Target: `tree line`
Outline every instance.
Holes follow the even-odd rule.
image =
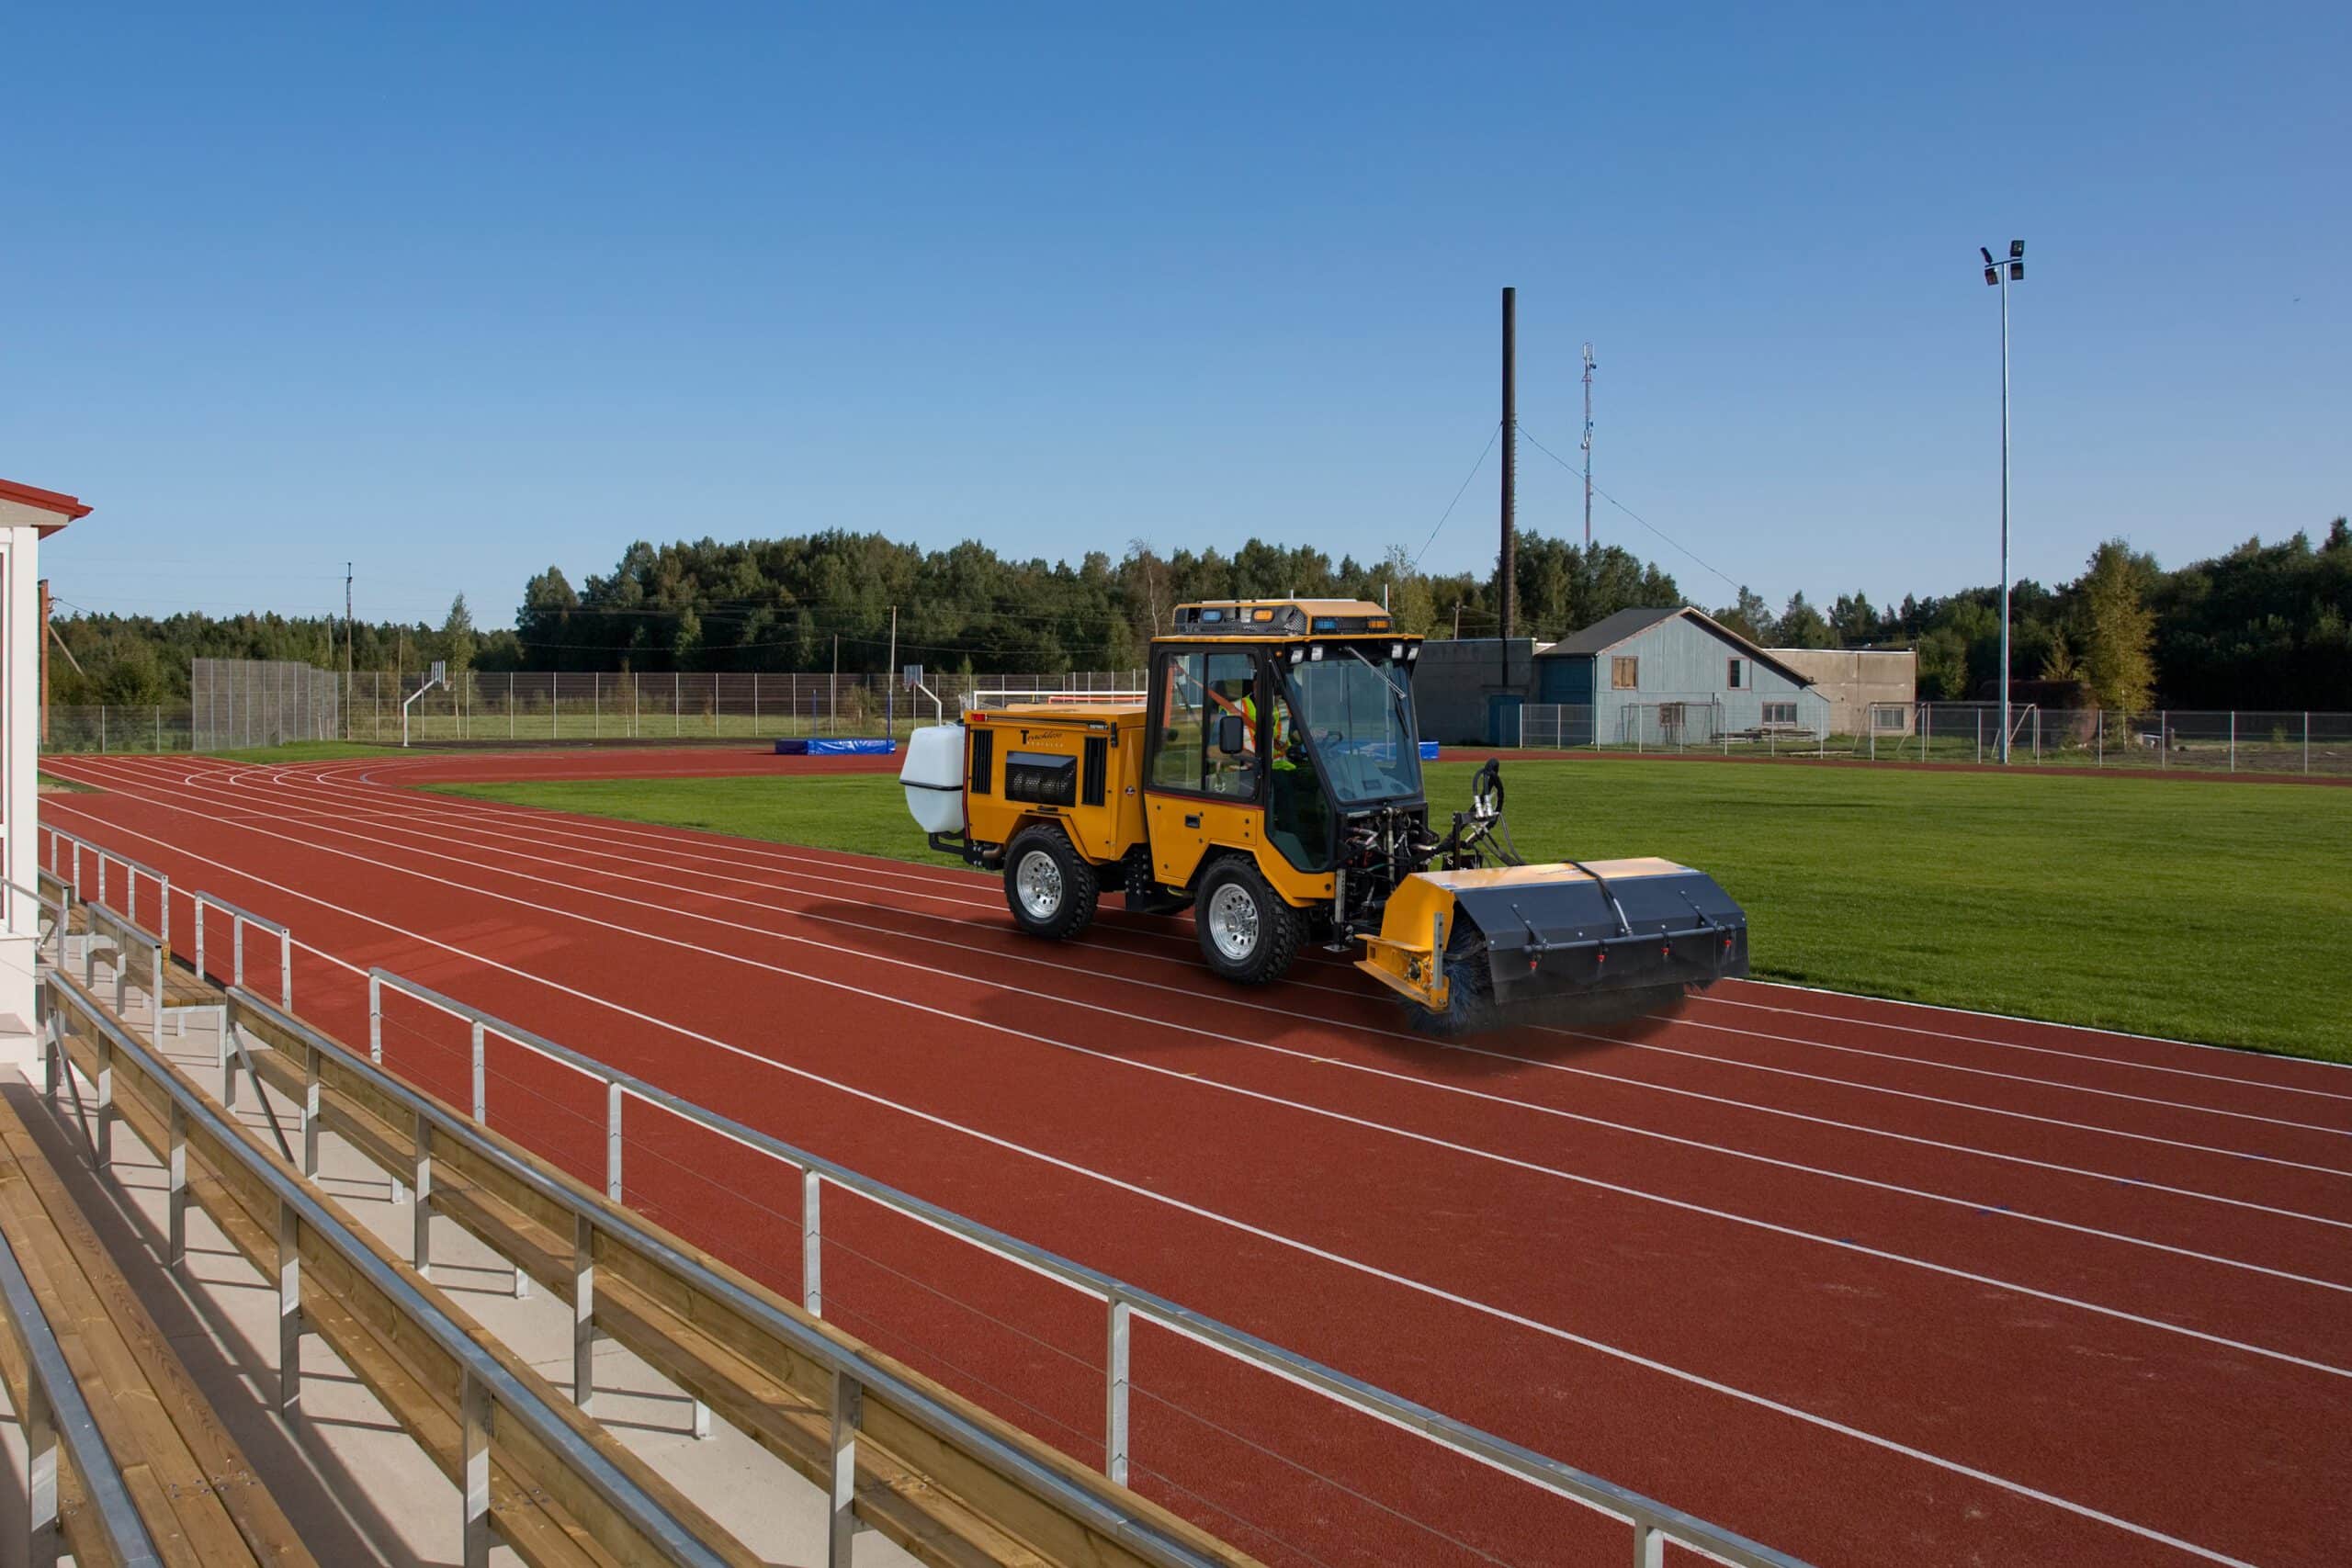
[[[1403,627],[1438,638],[1497,635],[1499,575],[1423,573],[1402,548],[1372,560],[1250,539],[1236,550],[1162,551],[1142,539],[1071,562],[1009,558],[975,541],[931,551],[874,534],[835,531],[772,540],[632,543],[608,573],[589,575],[578,589],[554,566],[528,580],[512,628],[478,628],[461,594],[443,624],[344,624],[335,617],[68,615],[54,622],[66,657],[51,659],[52,699],[59,703],[166,704],[187,701],[191,658],[295,659],[339,669],[346,659],[359,671],[405,674],[438,659],[459,670],[865,671],[888,668],[895,606],[898,661],[959,672],[1032,674],[1138,668],[1149,636],[1186,600],[1294,594],[1386,600]],[[2275,545],[2252,539],[2222,556],[2169,570],[2119,540],[2100,545],[2077,579],[2052,586],[2024,580],[2013,585],[2011,679],[2079,688],[2105,706],[2352,708],[2352,538],[2339,518],[2317,545],[2303,532]],[[1988,586],[1877,607],[1860,592],[1837,595],[1825,611],[1799,592],[1777,613],[1745,587],[1714,617],[1768,647],[1917,649],[1923,700],[1967,700],[1998,694],[1999,590]],[[1527,532],[1516,550],[1516,631],[1550,641],[1624,608],[1690,603],[1671,574],[1614,545],[1585,546]]]

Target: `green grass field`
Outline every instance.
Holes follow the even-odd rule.
[[[1594,760],[1506,763],[1509,815],[1520,849],[1532,859],[1659,853],[1710,871],[1747,908],[1757,975],[1833,988],[2352,1061],[2352,790],[2291,785]],[[897,782],[885,774],[451,786],[451,793],[920,861],[934,859],[907,818]],[[1442,810],[1464,804],[1473,763],[1433,763],[1429,786]]]

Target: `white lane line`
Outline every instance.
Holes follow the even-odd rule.
[[[2352,1093],[2266,1082],[2235,1076],[2102,1056],[1929,1028],[1740,999],[1710,992],[1692,998],[1706,1005],[1770,1013],[1857,1028],[1916,1035],[1933,1040],[2047,1055],[2085,1066],[2103,1066],[2188,1077],[2264,1092],[2288,1093],[2352,1103]]]
[[[2325,1374],[2352,1380],[2350,1369],[2052,1292],[1618,1183],[1462,1144],[1342,1111],[942,1010],[894,995],[544,904],[216,817],[209,820],[371,866],[643,940],[908,1008],[1154,1076],[1282,1108],[1460,1156],[1859,1256],[2039,1299],[2081,1312],[2201,1341]],[[967,976],[956,976],[993,989],[1145,1023],[1125,1011]],[[569,886],[526,873],[496,870],[490,874],[547,884],[574,894],[644,909],[643,900]],[[865,953],[859,959],[941,977],[945,972],[922,964]],[[839,950],[823,942],[770,932],[775,938],[838,956]],[[345,829],[324,829],[395,850],[403,848]],[[677,917],[724,927],[730,922],[676,910]],[[469,863],[431,851],[411,852],[463,865]],[[1218,1040],[1212,1032],[1169,1026]]]
[[[1674,1021],[1692,1027],[1733,1034],[1747,1038],[1875,1059],[1903,1065],[1958,1072],[2009,1083],[2028,1085],[2113,1099],[2177,1111],[2243,1120],[2351,1138],[2352,1130],[2322,1124],[2306,1123],[2292,1120],[2187,1102],[2036,1077],[1938,1061],[1931,1058],[1835,1044],[1826,1042],[1727,1024],[1708,1022],[1683,1017]],[[647,863],[647,857],[625,855],[614,851],[588,847],[599,839],[584,824],[576,831],[569,830],[569,823],[563,837],[582,840],[580,852],[607,859],[620,860],[642,866]],[[450,816],[448,807],[432,815],[445,820],[467,820],[467,807],[475,805],[488,806],[503,819],[513,815],[511,809],[487,803],[467,801],[465,797],[443,796],[442,800],[451,803],[457,814]],[[697,871],[682,866],[670,866],[673,870],[688,875],[705,875],[716,880],[779,891],[788,890],[729,873]],[[1306,981],[1294,983],[1358,999],[1363,996],[1360,988],[1327,986]],[[1137,953],[1136,957],[1147,962],[1182,963],[1187,961]],[[416,816],[425,814],[402,811],[395,805],[386,808],[401,819],[412,819]],[[1588,1037],[1576,1031],[1544,1027],[1544,1032]],[[520,815],[539,817],[544,821],[548,819],[562,820],[556,813],[527,812]],[[689,853],[687,858],[726,863],[720,857]],[[871,886],[870,881],[845,881],[844,885],[865,890]],[[1647,1042],[1624,1042],[1635,1048],[1646,1048]],[[534,840],[542,848],[553,847],[541,837]],[[683,854],[673,840],[664,846]],[[786,872],[777,868],[775,875],[806,874]],[[1831,1019],[1831,1021],[1853,1023],[1857,1021]],[[1876,1089],[1878,1085],[1860,1083],[1856,1086]],[[607,834],[600,840],[609,842],[611,838]],[[2269,1086],[2246,1085],[2256,1089]],[[2236,1084],[2243,1080],[2223,1079]],[[2089,1059],[2071,1057],[2077,1062]],[[479,831],[490,831],[476,826]],[[1753,1006],[1757,1004],[1731,1004]]]
[[[1633,1043],[1607,1035],[1565,1032],[1576,1037],[1620,1048],[1628,1048],[1693,1060],[1713,1067],[1732,1066],[1749,1071],[1993,1116],[2161,1146],[2221,1156],[2234,1161],[2248,1161],[2344,1179],[2352,1173],[2335,1168],[2252,1153],[2245,1150],[2198,1144],[2159,1135],[2077,1122],[1841,1078],[1647,1043]],[[1634,1078],[1616,1078],[1611,1080],[1654,1088],[1669,1092],[1692,1092]],[[1533,1066],[1556,1066],[1532,1057],[1512,1057]],[[2304,1216],[2330,1225],[2338,1223],[2317,1216]],[[912,917],[938,919],[910,910],[904,912]],[[2217,1197],[2213,1201],[2236,1203],[2245,1201]],[[2117,1177],[2112,1179],[2134,1181],[2138,1179]],[[1758,1106],[1783,1114],[1798,1114]],[[1889,1136],[1911,1136],[1888,1133]]]
[[[882,1097],[771,1058],[726,1041],[253,874],[163,839],[76,810],[74,815],[154,844],[302,902],[389,931],[763,1066],[791,1075],[921,1122],[1341,1269],[1600,1355],[2127,1533],[2229,1568],[2256,1568],[2240,1559],[2070,1499],[1662,1361],[1338,1253]]]
[[[1823,997],[1934,1014],[2021,1024],[2032,1028],[2085,1034],[2137,1044],[2157,1044],[2222,1055],[2246,1063],[2276,1064],[2283,1069],[2317,1069],[2324,1074],[2352,1072],[2352,1064],[2177,1038],[1981,1010],[1844,992],[1787,981],[1751,978],[1746,984],[1803,995]],[[2266,1080],[2245,1079],[2267,1087],[2284,1087]],[[2086,1057],[2090,1060],[2121,1060],[2118,1058]]]

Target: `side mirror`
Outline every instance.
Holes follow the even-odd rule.
[[[1238,715],[1227,714],[1220,716],[1217,730],[1217,746],[1220,752],[1228,756],[1239,755],[1245,749],[1245,732],[1243,719]]]

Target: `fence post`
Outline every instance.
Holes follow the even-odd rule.
[[[107,751],[107,707],[103,703],[100,706],[101,732],[101,743],[99,750],[102,755]]]
[[[1981,766],[1983,762],[1982,747],[1982,739],[1983,711],[1980,706],[1975,712],[1976,740],[1975,745],[1975,762]]]
[[[752,674],[752,735],[756,739],[760,733],[760,675],[755,671]]]
[[[682,735],[682,676],[679,671],[673,671],[673,738]]]
[[[2095,711],[2095,726],[2096,766],[2103,769],[2104,708]]]
[[[2234,766],[2236,729],[2235,710],[2229,710],[2228,749],[2229,763],[2228,771],[2234,773]]]
[[[2310,772],[2310,714],[2307,709],[2303,715],[2303,728],[2302,750],[2303,773],[2308,775]]]
[[[2160,770],[2168,767],[2167,754],[2169,747],[2168,713],[2165,710],[2159,710],[2159,728],[2157,737]]]

